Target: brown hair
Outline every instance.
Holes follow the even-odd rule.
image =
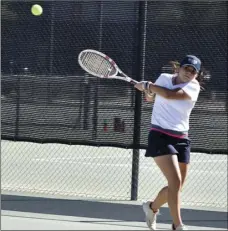
[[[204,81],[205,79],[210,77],[209,72],[203,67],[201,67],[201,68],[196,79],[197,79],[200,85],[202,90],[206,90],[201,86],[205,84]],[[177,73],[179,72],[180,64],[178,61],[170,61],[169,64],[171,64],[172,69],[173,73]]]

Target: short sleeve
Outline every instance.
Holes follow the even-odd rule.
[[[200,90],[200,86],[198,82],[194,81],[191,81],[182,88],[183,91],[190,96],[192,101],[197,101]]]
[[[154,84],[160,86],[164,86],[164,76],[162,73],[157,79]]]

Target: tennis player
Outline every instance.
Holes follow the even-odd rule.
[[[145,213],[148,227],[153,230],[156,230],[156,220],[159,209],[161,206],[168,202],[168,204],[173,221],[172,228],[174,230],[187,230],[182,221],[180,207],[181,202],[180,197],[180,193],[187,175],[190,158],[190,146],[191,142],[188,137],[189,123],[189,118],[192,110],[198,98],[201,87],[202,81],[205,75],[201,68],[201,63],[200,59],[192,55],[187,55],[180,64],[173,62],[174,66],[174,74],[162,73],[158,78],[155,83],[144,81],[142,81],[135,85],[138,90],[146,92],[146,99],[152,102],[153,94],[156,95],[153,108],[151,122],[151,128],[148,137],[148,147],[145,156],[154,158],[154,160],[167,180],[168,185],[161,190],[153,201],[148,201],[143,203],[143,209]]]

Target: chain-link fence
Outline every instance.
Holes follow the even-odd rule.
[[[22,192],[46,195],[92,198],[110,200],[130,200],[131,196],[132,160],[132,150],[128,149],[108,147],[99,147],[72,145],[54,144],[39,144],[23,142],[2,141],[2,189],[5,191]],[[188,177],[182,193],[183,205],[192,206],[207,206],[227,208],[227,156],[223,155],[209,155],[201,153],[191,153],[191,163]],[[138,200],[153,199],[162,187],[166,185],[166,181],[158,168],[152,160],[144,157],[144,150],[140,150],[139,173]]]
[[[100,80],[91,76],[86,76],[77,63],[77,56],[81,50],[90,48],[102,51],[114,59],[124,72],[136,79],[150,79],[155,80],[161,71],[170,71],[170,67],[166,65],[171,60],[180,60],[187,54],[194,54],[200,57],[209,73],[205,86],[206,90],[202,92],[192,114],[190,136],[193,146],[192,162],[189,175],[183,194],[184,203],[196,205],[209,205],[223,207],[227,206],[227,155],[218,155],[227,153],[227,2],[187,2],[105,1],[101,2],[69,1],[41,1],[44,11],[38,18],[29,12],[33,2],[20,1],[22,2],[4,1],[1,8],[2,18],[2,86],[1,90],[2,136],[2,190],[113,199],[130,199],[134,190],[139,192],[133,198],[143,199],[154,196],[165,182],[153,161],[144,159],[144,149],[147,144],[147,134],[150,123],[151,105],[135,95],[135,90],[126,83],[114,80]],[[109,146],[99,148],[95,146]]]

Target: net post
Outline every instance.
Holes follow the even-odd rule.
[[[139,166],[139,162],[140,148],[139,150],[140,143],[140,139],[141,133],[140,135],[141,114],[142,100],[142,96],[141,92],[137,91],[136,90],[135,99],[134,122],[133,148],[132,167],[131,191],[131,200],[137,200],[138,196],[138,184]],[[138,28],[136,34],[136,57],[135,55],[137,65],[135,65],[135,70],[133,70],[136,74],[136,81],[140,81],[145,78],[144,77],[145,55],[146,32],[146,28],[147,6],[147,1],[140,1],[139,3],[138,18]]]

